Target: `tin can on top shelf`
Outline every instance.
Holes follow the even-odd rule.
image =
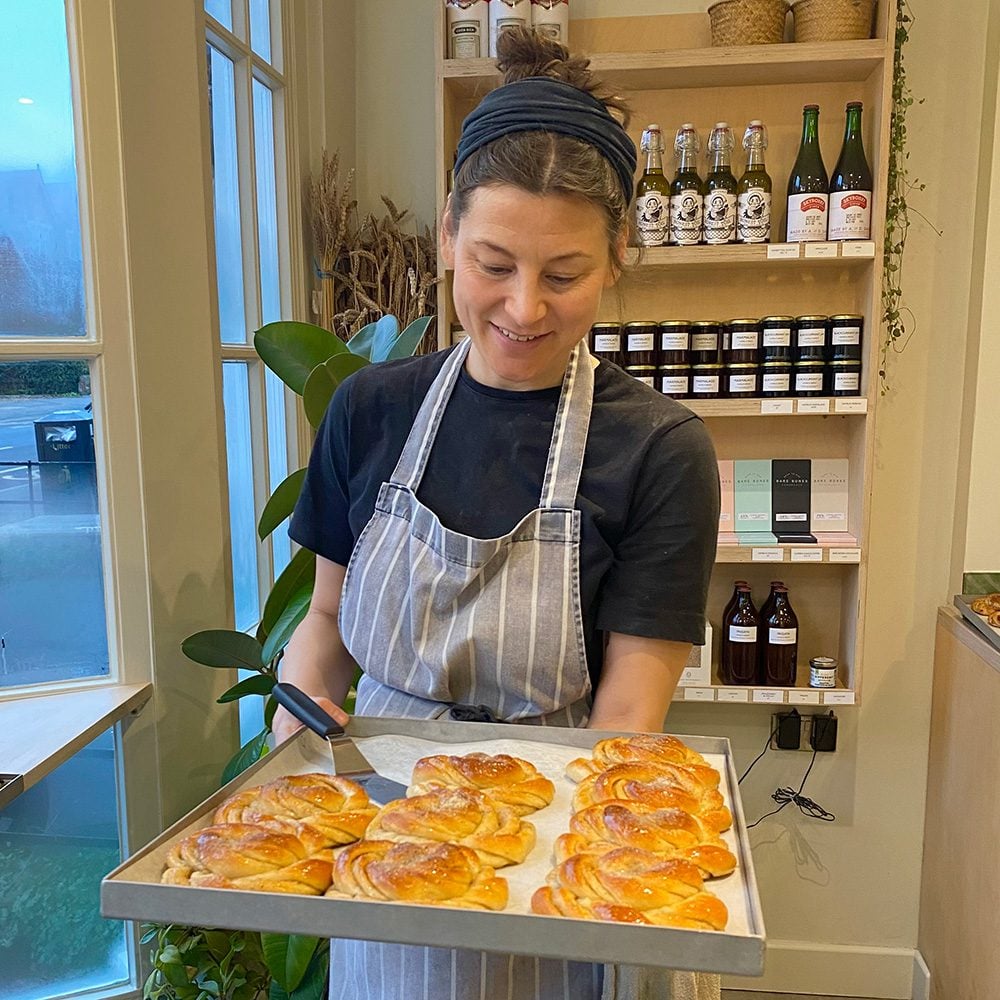
[[[529,0],[489,0],[489,56],[494,58],[497,54],[497,38],[502,31],[516,26],[531,27],[531,6]]]
[[[546,36],[568,47],[569,20],[569,0],[531,0],[531,25],[538,33]]]
[[[489,0],[446,0],[447,40],[446,57],[452,59],[486,58],[489,51]]]

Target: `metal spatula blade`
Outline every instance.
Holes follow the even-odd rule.
[[[331,752],[334,774],[350,779],[363,787],[371,800],[380,804],[406,797],[406,786],[385,777],[377,773],[345,730],[318,704],[307,694],[292,684],[279,682],[271,689],[275,699],[301,722],[328,742]]]

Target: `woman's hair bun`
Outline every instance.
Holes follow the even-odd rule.
[[[531,77],[549,77],[560,80],[592,95],[611,111],[617,111],[622,124],[627,127],[629,115],[627,107],[621,99],[607,91],[602,82],[594,77],[589,68],[589,59],[581,56],[572,56],[565,46],[551,38],[529,28],[520,26],[504,29],[497,38],[497,66],[503,75],[504,85]]]

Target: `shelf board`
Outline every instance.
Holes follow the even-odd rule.
[[[847,82],[862,82],[881,67],[887,50],[884,39],[858,41],[699,48],[620,53],[594,53],[590,59],[591,69],[613,87],[623,90],[651,90]],[[497,85],[501,78],[492,59],[443,60],[441,72],[447,90],[457,96],[474,97]]]
[[[872,241],[851,242],[745,244],[649,247],[641,249],[629,248],[627,252],[627,263],[641,270],[648,268],[702,268],[738,266],[742,267],[791,268],[835,267],[864,269],[871,266],[875,258],[875,247]]]
[[[802,545],[783,544],[755,546],[718,544],[715,564],[765,563],[849,565],[858,565],[861,561],[862,549],[858,546],[845,543],[842,547],[807,543]]]
[[[709,400],[687,399],[678,400],[686,407],[702,417],[716,417],[792,416],[799,417],[824,416],[866,416],[869,402],[865,396],[855,397],[824,398],[736,399]]]
[[[731,704],[786,705],[843,706],[856,704],[856,692],[850,688],[819,689],[806,687],[782,688],[772,688],[755,686],[745,687],[717,684],[704,686],[678,686],[675,690],[673,701]]]

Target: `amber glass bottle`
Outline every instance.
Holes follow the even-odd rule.
[[[787,587],[776,587],[774,597],[774,603],[768,616],[761,624],[761,642],[764,648],[764,671],[762,681],[766,686],[794,686],[796,681],[798,638],[798,621],[789,601]]]
[[[757,643],[759,619],[757,610],[753,603],[749,586],[742,585],[737,588],[737,602],[723,621],[723,634],[726,640],[722,647],[722,656],[720,666],[720,678],[724,684],[751,685],[756,684],[757,666]]]

